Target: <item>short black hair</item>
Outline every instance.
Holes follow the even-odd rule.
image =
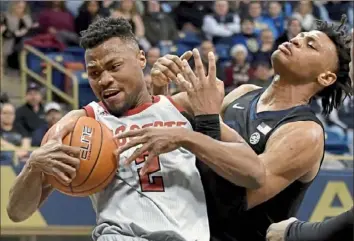
[[[106,18],[98,18],[90,25],[89,25],[88,29],[80,32],[81,36],[80,41],[80,46],[85,49],[90,49],[95,47],[107,40],[113,37],[118,37],[123,40],[127,40],[130,41],[138,46],[138,43],[132,30],[132,26],[130,24],[126,19],[122,18],[115,18],[110,17]]]
[[[328,115],[334,108],[338,109],[345,98],[353,95],[353,90],[351,80],[349,74],[349,64],[351,60],[350,55],[350,45],[352,40],[346,26],[347,19],[346,15],[343,15],[340,24],[330,24],[325,21],[317,20],[317,30],[318,30],[326,34],[333,42],[335,44],[339,61],[336,74],[338,79],[331,85],[326,87],[317,94],[317,96],[322,98],[322,110],[323,114]]]

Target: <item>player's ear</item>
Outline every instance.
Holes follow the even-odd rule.
[[[146,65],[146,61],[145,52],[143,50],[139,50],[138,56],[138,60],[139,58],[141,68],[144,69]]]
[[[331,85],[336,81],[337,77],[335,73],[328,71],[327,72],[320,74],[317,79],[318,83],[323,86],[326,87]]]

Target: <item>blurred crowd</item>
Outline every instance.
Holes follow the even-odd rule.
[[[200,50],[203,63],[207,66],[207,52],[212,51],[217,55],[217,77],[224,81],[226,93],[245,83],[266,87],[270,84],[274,74],[270,61],[272,52],[282,43],[291,39],[302,31],[308,31],[316,28],[316,18],[335,23],[340,21],[342,14],[347,14],[349,29],[353,29],[353,1],[343,1],[212,1],[148,1],[130,0],[114,1],[110,0],[96,1],[77,1],[1,1],[1,32],[3,39],[3,58],[7,68],[19,69],[18,56],[24,41],[34,36],[50,36],[52,41],[64,46],[78,46],[80,31],[87,29],[90,23],[99,17],[122,17],[129,20],[141,48],[145,50],[147,58],[147,65],[144,71],[149,88],[151,81],[150,71],[157,58],[168,53],[180,54],[191,47],[178,40],[186,38],[188,43],[194,42]],[[38,85],[33,84],[28,87],[25,104],[15,109],[4,93],[1,97],[1,145],[18,147],[18,155],[22,157],[28,154],[21,149],[31,146],[38,146],[46,130],[60,119],[63,113],[62,105],[54,102],[44,104],[42,92]],[[320,116],[321,109],[318,101],[313,101],[314,110],[318,113],[329,130],[352,143],[349,137],[353,129],[353,101],[348,99],[339,111],[335,111],[327,117]],[[178,89],[171,85],[171,93],[177,93]]]

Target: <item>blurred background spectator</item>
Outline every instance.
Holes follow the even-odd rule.
[[[271,30],[273,33],[273,37],[277,38],[279,34],[274,22],[273,19],[262,14],[262,7],[261,2],[253,2],[253,1],[249,3],[248,8],[248,13],[249,15],[253,20],[255,24],[255,32],[258,36],[262,30],[267,29]]]
[[[14,123],[15,117],[15,106],[8,102],[0,105],[1,111],[1,116],[0,123],[1,125],[0,130],[1,144],[1,148],[13,149],[16,150],[16,153],[19,158],[22,158],[28,155],[28,149],[31,145],[30,144],[30,138],[22,135],[20,131],[16,127]],[[21,149],[17,148],[21,146]]]
[[[205,33],[209,39],[216,43],[225,38],[230,37],[240,32],[240,18],[237,14],[229,12],[229,5],[228,1],[215,1],[214,6],[214,13],[210,15],[206,15],[204,19],[202,28]]]
[[[152,68],[154,63],[161,57],[160,49],[157,47],[152,47],[147,51],[146,56],[146,61],[147,59],[146,65],[143,73],[150,74]]]
[[[75,25],[74,18],[70,12],[66,10],[65,1],[53,1],[51,2],[47,2],[47,7],[40,12],[39,15],[38,20],[42,33],[48,33],[53,35],[59,40],[63,43],[67,45],[73,45],[78,44],[78,36],[75,31]]]
[[[296,7],[294,12],[293,17],[299,20],[301,23],[302,28],[306,31],[308,31],[315,28],[315,17],[313,14],[313,3],[310,1],[302,0],[304,1],[300,1]]]
[[[114,10],[111,14],[112,17],[122,17],[128,20],[132,27],[133,31],[138,39],[142,38],[145,34],[145,30],[143,22],[141,17],[137,11],[134,0],[121,0],[118,8]]]
[[[25,97],[26,103],[19,107],[16,111],[16,115],[15,124],[18,131],[22,136],[30,138],[35,130],[41,126],[45,122],[44,117],[44,109],[42,103],[42,94],[39,86],[35,84],[31,84],[27,89],[26,95]]]
[[[147,40],[150,44],[150,46],[160,46],[162,54],[163,55],[167,53],[172,45],[174,40],[178,39],[178,33],[176,25],[173,18],[172,18],[167,14],[161,11],[161,6],[159,2],[155,0],[150,0],[146,2],[147,8],[144,17],[143,15],[143,20],[145,28],[145,36]]]
[[[6,60],[8,66],[12,68],[18,69],[19,67],[18,55],[22,45],[22,41],[25,36],[28,35],[31,30],[38,27],[38,23],[33,22],[32,18],[29,12],[29,9],[25,1],[12,1],[8,6],[8,10],[3,16],[2,26],[3,44],[3,48],[4,60]]]
[[[296,18],[289,18],[287,22],[287,28],[285,31],[282,36],[281,36],[276,40],[275,47],[277,47],[281,44],[285,42],[287,42],[291,39],[295,37],[302,31],[301,22]]]
[[[44,110],[46,123],[43,123],[33,132],[32,137],[31,145],[34,146],[40,146],[42,140],[46,132],[55,124],[61,119],[63,115],[61,106],[58,103],[54,102],[50,102],[45,105]]]
[[[255,27],[254,20],[251,18],[244,18],[241,22],[241,33],[237,35],[233,38],[233,45],[240,44],[244,45],[247,49],[249,53],[249,59],[252,60],[254,56],[254,54],[258,52],[259,48],[259,43],[257,35],[255,33]]]
[[[270,84],[272,80],[272,77],[274,74],[273,70],[269,62],[270,61],[258,61],[260,62],[256,62],[253,67],[250,75],[250,79],[248,83],[262,87],[268,87]]]
[[[203,23],[203,19],[206,14],[212,13],[212,8],[213,2],[209,1],[181,1],[178,5],[174,10],[175,20],[178,30],[185,31],[189,32],[189,31],[193,32],[200,33]]]
[[[78,15],[75,19],[75,30],[78,35],[79,35],[81,31],[86,30],[88,27],[94,20],[96,18],[99,16],[100,6],[99,2],[94,0],[95,1],[87,1],[83,2],[79,9]]]
[[[226,67],[225,72],[225,81],[224,79],[225,90],[226,94],[230,92],[241,85],[247,83],[249,80],[249,74],[250,64],[247,60],[248,53],[247,49],[244,45],[238,44],[231,49],[231,53],[232,61],[230,65],[231,66]]]

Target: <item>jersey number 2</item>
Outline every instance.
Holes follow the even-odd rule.
[[[141,188],[142,192],[164,192],[164,185],[163,178],[160,176],[151,176],[151,174],[155,173],[161,170],[159,158],[157,155],[152,161],[150,165],[150,169],[151,171],[146,173],[145,175],[140,175],[140,172],[141,168],[137,169],[140,181]],[[137,165],[146,161],[148,154],[149,153],[144,153],[142,156],[135,160],[135,161]]]

